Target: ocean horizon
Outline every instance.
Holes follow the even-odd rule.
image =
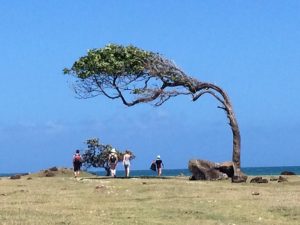
[[[250,176],[267,175],[273,176],[279,175],[284,171],[288,171],[293,172],[297,175],[300,175],[300,166],[276,166],[272,167],[243,167],[242,170],[245,174]],[[163,169],[163,176],[191,176],[190,170],[186,169]],[[131,170],[130,172],[130,176],[134,177],[151,176],[156,176],[156,172],[153,171],[149,169],[147,170],[143,169],[145,170]],[[105,170],[102,168],[98,170],[95,169],[91,171],[87,170],[87,171],[100,176],[105,176],[106,174]],[[0,177],[5,177],[12,176],[17,174],[24,175],[29,173],[21,172],[16,172],[14,173],[0,173]],[[118,170],[116,175],[121,177],[125,175],[124,170]]]

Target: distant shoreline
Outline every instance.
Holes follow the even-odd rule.
[[[242,168],[242,171],[246,174],[250,176],[256,176],[260,175],[273,176],[280,175],[281,172],[285,171],[289,171],[293,172],[297,175],[300,175],[300,166],[276,166],[274,167],[246,167]],[[188,169],[164,169],[163,172],[163,176],[190,176],[191,174]],[[149,170],[151,169],[145,170],[147,169],[143,170],[133,170],[131,171],[131,175],[135,177],[150,176],[156,176],[156,172]],[[17,174],[22,175],[26,175],[30,173],[21,172],[17,172],[15,173],[0,173],[0,177],[9,177]],[[88,171],[88,172],[101,176],[105,176],[106,172],[102,169],[98,169],[100,170]],[[124,176],[124,170],[121,170],[117,171],[117,176],[121,177]]]

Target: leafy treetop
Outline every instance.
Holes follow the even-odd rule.
[[[170,98],[182,94],[192,94],[196,92],[195,88],[200,82],[188,76],[171,61],[163,57],[159,54],[143,50],[133,46],[125,46],[113,44],[109,44],[103,48],[89,50],[87,54],[76,61],[70,69],[64,68],[64,74],[71,74],[78,78],[74,87],[79,97],[84,98],[94,97],[101,94],[112,99],[120,98],[125,105],[130,106],[143,102],[148,102],[156,100],[155,105],[160,105]]]

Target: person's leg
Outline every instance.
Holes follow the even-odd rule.
[[[73,169],[74,177],[76,177],[76,166],[74,162],[73,163]]]
[[[116,165],[111,165],[111,176],[114,177],[116,176]]]
[[[80,164],[76,162],[74,162],[74,175],[75,177],[79,176],[80,172]]]
[[[77,177],[78,167],[76,163],[74,165],[74,173],[75,179]]]
[[[110,164],[110,176],[113,177],[114,175],[114,165],[112,164]]]
[[[112,178],[114,176],[114,172],[113,168],[110,168],[110,174]]]
[[[126,178],[127,176],[127,167],[128,169],[127,165],[124,165],[125,175]]]
[[[162,169],[160,168],[158,168],[158,176],[161,176],[161,173]]]
[[[129,177],[129,165],[125,165],[125,177]]]

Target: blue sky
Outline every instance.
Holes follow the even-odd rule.
[[[109,43],[132,44],[143,49],[161,53],[166,57],[173,60],[188,74],[200,80],[215,83],[224,89],[231,99],[240,128],[242,140],[241,158],[243,166],[276,166],[299,165],[300,103],[299,99],[300,67],[300,2],[296,0],[278,1],[191,1],[168,0],[88,1],[54,0],[50,1],[30,0],[26,1],[17,0],[13,1],[0,1],[0,30],[1,61],[0,84],[1,95],[0,140],[0,172],[33,172],[53,166],[71,167],[71,157],[76,148],[85,149],[85,139],[98,136],[103,144],[111,144],[120,150],[131,149],[137,156],[133,163],[132,169],[148,169],[150,161],[159,153],[165,163],[166,168],[186,168],[189,159],[200,158],[218,162],[232,160],[232,135],[224,112],[217,108],[218,103],[207,95],[195,102],[187,97],[178,97],[157,108],[145,104],[129,108],[116,101],[111,101],[103,97],[84,100],[76,99],[71,87],[72,80],[61,72],[64,67],[70,67],[73,62],[92,48],[100,48]]]

